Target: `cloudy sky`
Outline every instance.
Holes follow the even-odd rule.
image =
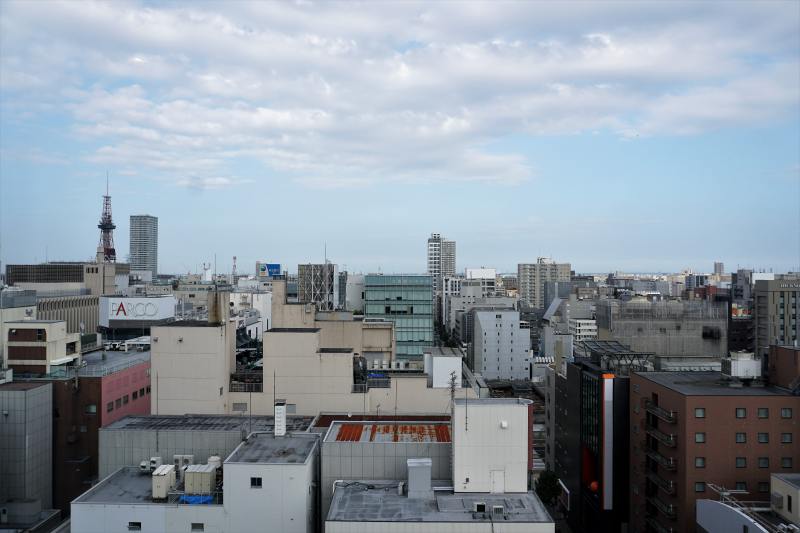
[[[289,265],[322,259],[326,243],[329,258],[351,270],[424,271],[427,234],[438,231],[458,242],[458,268],[485,265],[508,271],[541,255],[571,262],[577,271],[711,269],[714,261],[786,271],[800,264],[800,2],[560,2],[316,3],[7,2],[0,3],[0,224],[3,263],[86,258],[94,253],[106,171],[110,176],[119,256],[128,254],[128,215],[146,213],[160,217],[160,270],[184,273],[217,256],[218,270],[227,272],[234,254],[245,272],[260,258]]]

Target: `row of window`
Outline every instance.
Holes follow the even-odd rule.
[[[781,457],[781,468],[788,469],[793,468],[793,457]],[[770,468],[770,462],[769,457],[758,457],[758,467],[763,469]],[[695,468],[705,468],[707,463],[706,457],[697,456],[695,459]],[[736,468],[747,468],[747,457],[736,457],[735,462]]]
[[[780,414],[782,419],[791,419],[793,416],[793,412],[792,408],[780,408]],[[747,408],[739,407],[734,409],[736,418],[741,419],[747,418]],[[762,407],[757,409],[757,416],[761,419],[769,419],[769,408]],[[695,408],[695,418],[706,418],[706,408]]]
[[[757,433],[757,443],[769,443],[769,432],[761,432]],[[747,434],[744,432],[737,432],[735,435],[735,443],[747,443]],[[793,438],[792,433],[781,433],[781,444],[788,444],[793,442]],[[706,432],[695,432],[695,443],[706,443]]]
[[[129,395],[124,395],[123,397],[119,398],[112,402],[107,402],[107,413],[111,413],[114,409],[118,409],[125,405],[129,404]],[[137,391],[133,391],[132,395],[132,400],[136,400],[144,397],[146,393],[148,396],[151,392],[151,388],[149,385],[145,388],[142,388]]]

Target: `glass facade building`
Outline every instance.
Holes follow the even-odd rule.
[[[365,276],[365,287],[364,310],[366,318],[380,318],[394,322],[398,359],[421,359],[425,349],[433,346],[434,335],[433,324],[433,294],[432,277],[428,275],[387,275],[371,274]]]

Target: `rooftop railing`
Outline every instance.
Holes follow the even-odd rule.
[[[651,414],[657,417],[666,422],[674,424],[677,420],[677,413],[674,411],[669,411],[660,407],[653,402],[649,400],[646,403],[646,411]]]
[[[666,434],[651,426],[646,426],[646,433],[658,441],[667,446],[672,447],[676,447],[676,436],[673,434]]]
[[[667,494],[671,495],[675,495],[675,486],[673,481],[669,481],[662,478],[657,474],[652,472],[648,472],[646,477],[660,489]]]
[[[676,517],[676,507],[671,504],[667,504],[657,497],[652,496],[647,498],[647,501],[652,505],[660,512],[667,517],[673,519]]]
[[[673,471],[676,469],[676,464],[674,458],[665,456],[654,450],[646,450],[646,455],[660,466],[668,470]]]

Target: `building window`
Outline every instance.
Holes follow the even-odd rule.
[[[695,491],[696,493],[705,492],[706,485],[705,482],[696,482],[695,485]]]
[[[782,457],[781,460],[781,467],[783,468],[787,468],[791,469],[793,466],[793,461],[792,457]]]
[[[138,398],[138,391],[133,391],[132,395],[132,399],[135,400]]]
[[[757,438],[759,443],[768,443],[769,441],[769,434],[764,432],[759,432]]]
[[[695,418],[705,418],[705,408],[695,408]]]
[[[743,419],[741,418],[746,418],[746,408],[736,408],[735,413],[736,418]]]
[[[769,457],[759,457],[758,460],[758,467],[761,468],[769,468]]]
[[[781,418],[787,419],[791,419],[792,417],[792,408],[781,408]]]
[[[204,530],[204,523],[191,523],[191,527],[190,531],[193,532],[203,532]]]
[[[145,388],[141,388],[139,391],[139,396],[144,396],[145,394]]]
[[[149,384],[146,388],[146,393],[149,394],[151,393],[151,387]]]
[[[107,412],[112,412],[114,408],[114,403],[112,402],[108,402],[107,405]]]
[[[129,402],[129,395],[124,395],[122,401],[123,401],[123,405],[127,405]]]
[[[141,522],[128,522],[128,530],[131,531],[141,531],[142,527],[141,526]]]
[[[758,487],[758,491],[761,493],[766,493],[770,492],[770,486],[769,482],[759,482]]]
[[[122,400],[119,398],[115,400],[115,408],[121,408],[122,404]]]
[[[792,511],[792,497],[791,495],[787,495],[787,510],[790,514]]]
[[[746,458],[744,457],[736,457],[735,462],[736,468],[746,468]]]
[[[758,408],[758,418],[765,419],[769,418],[769,409],[767,408]]]
[[[736,435],[736,443],[746,443],[746,433],[742,432],[737,432]]]
[[[262,488],[262,478],[260,477],[251,477],[250,480],[251,484],[251,488]]]
[[[746,482],[736,482],[735,485],[735,490],[740,491],[745,491],[747,490],[747,486]]]
[[[788,443],[792,443],[792,433],[782,433],[781,436],[781,443],[785,444]]]
[[[698,443],[705,443],[706,441],[706,436],[704,432],[699,432],[695,433],[695,442]]]
[[[695,467],[698,468],[705,468],[706,464],[706,458],[704,457],[695,457]]]
[[[95,404],[90,404],[85,406],[85,413],[90,414],[96,414],[97,412],[97,405]]]

